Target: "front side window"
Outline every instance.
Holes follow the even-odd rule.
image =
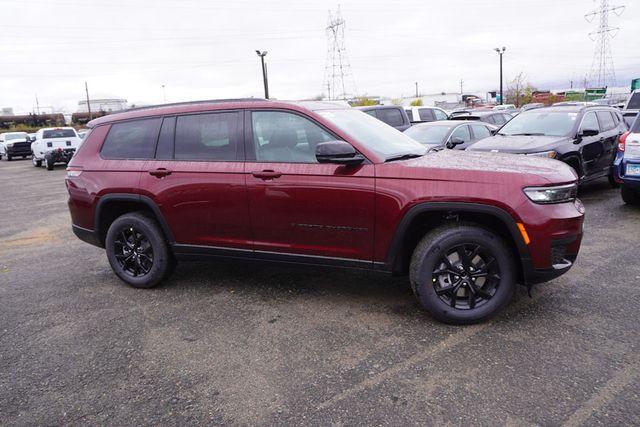
[[[238,145],[237,140],[238,112],[222,112],[214,113],[179,116],[176,121],[175,140],[175,160],[199,160],[222,161],[231,161],[237,158],[236,154]]]
[[[466,124],[455,129],[451,135],[450,140],[453,140],[454,138],[458,138],[464,142],[466,143],[467,142],[471,141],[471,137],[470,133],[469,128]]]
[[[277,111],[257,111],[252,113],[253,140],[257,161],[266,162],[305,163],[317,163],[315,155],[316,146],[320,143],[337,139],[312,121],[296,114]]]
[[[153,159],[160,126],[162,118],[153,118],[116,123],[112,124],[101,150],[102,157],[106,159]],[[45,138],[47,138],[45,130]]]
[[[581,131],[585,129],[597,130],[599,131],[600,130],[596,115],[594,112],[589,112],[584,116],[580,129]]]

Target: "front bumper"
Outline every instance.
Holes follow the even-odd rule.
[[[17,144],[11,147],[7,146],[5,148],[6,154],[13,157],[30,156],[31,154],[31,150],[30,145]]]

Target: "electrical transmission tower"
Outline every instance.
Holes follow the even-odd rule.
[[[610,40],[617,35],[620,28],[609,25],[609,17],[611,13],[619,16],[624,12],[625,6],[612,5],[609,0],[600,0],[598,8],[588,13],[584,16],[588,23],[598,21],[598,29],[589,33],[589,37],[595,42],[594,56],[589,77],[590,84],[596,87],[616,86],[616,80]]]
[[[356,95],[356,91],[355,82],[349,61],[347,56],[345,42],[345,21],[341,16],[339,5],[337,10],[334,15],[329,10],[328,23],[326,28],[327,42],[327,52],[323,92],[326,90],[326,98],[331,99],[347,99]]]

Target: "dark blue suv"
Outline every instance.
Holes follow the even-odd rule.
[[[620,137],[616,157],[614,162],[615,178],[617,182],[621,184],[621,195],[625,203],[633,205],[640,205],[640,119],[636,118],[629,131],[624,134]]]

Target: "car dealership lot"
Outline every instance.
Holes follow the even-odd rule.
[[[50,172],[32,167],[28,160],[0,163],[0,398],[0,424],[160,423],[307,424],[505,423],[514,424],[638,424],[640,420],[640,340],[638,333],[640,210],[624,205],[617,190],[611,190],[605,179],[589,185],[579,195],[587,207],[584,241],[575,267],[566,275],[533,289],[533,300],[521,288],[507,310],[492,321],[466,328],[442,325],[420,310],[404,277],[390,279],[373,273],[223,262],[181,264],[169,282],[153,290],[135,290],[121,283],[110,269],[103,251],[80,242],[71,232],[62,167]]]

